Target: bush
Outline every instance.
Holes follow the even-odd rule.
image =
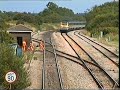
[[[86,19],[87,23],[86,27],[89,32],[90,30],[91,34],[97,35],[96,36],[100,34],[100,31],[103,31],[104,36],[110,33],[117,34],[119,31],[118,26],[119,28],[119,16],[118,18],[119,14],[119,10],[118,12],[119,8],[119,4],[116,0],[116,2],[109,2],[102,4],[104,5],[96,6],[94,7],[85,14]]]
[[[111,34],[115,35],[119,33],[119,28],[117,27],[101,27],[97,28],[94,28],[91,30],[90,31],[91,34],[94,34],[94,36],[99,36],[101,31],[102,31],[104,36],[110,33],[113,33]]]
[[[6,82],[5,78],[4,78],[6,73],[9,71],[11,71],[11,70],[16,72],[18,75],[18,80],[14,83],[11,85],[12,90],[19,89],[20,89],[20,90],[25,88],[29,86],[30,84],[29,78],[28,77],[28,73],[26,69],[24,68],[24,64],[23,59],[18,57],[14,55],[14,53],[13,49],[9,46],[5,44],[0,44],[0,85],[2,88],[3,86],[5,90],[7,90],[9,87],[9,83]]]
[[[24,21],[20,20],[18,20],[16,24],[16,25],[21,24],[25,25],[24,24]]]
[[[13,36],[10,34],[5,31],[7,30],[1,30],[0,28],[0,43],[4,43],[2,42],[7,43],[14,43],[15,42]]]

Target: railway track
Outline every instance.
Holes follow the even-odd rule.
[[[105,47],[94,41],[82,34],[81,35],[79,31],[78,35],[77,32],[74,32],[74,36],[75,35],[89,44],[94,48],[97,50],[110,60],[118,67],[119,67],[119,56],[114,53]]]
[[[77,57],[70,55],[61,51],[55,49],[55,47],[52,43],[52,42],[48,37],[46,41],[45,39],[46,47],[47,47],[44,54],[45,54],[44,56],[46,56],[47,53],[48,57],[45,58],[46,57],[44,57],[43,68],[44,68],[43,70],[42,89],[62,89],[63,87],[63,86],[62,79],[60,74],[59,65],[56,63],[54,62],[58,62],[57,59],[54,59],[54,61],[48,61],[50,58],[49,57],[56,57],[57,56],[65,58],[68,60],[69,60],[82,66],[87,70],[88,70],[88,71],[95,81],[99,88],[103,90],[106,89],[111,88],[109,89],[114,89],[119,86],[118,82],[117,82],[113,79],[112,78],[109,74],[105,72],[105,70],[101,67],[100,66],[97,62],[93,61],[95,60],[93,59],[92,62],[82,58],[81,57],[79,54],[79,53],[73,48],[77,46],[80,46],[75,42],[73,42],[77,45],[73,45],[75,46],[73,47],[69,41],[68,39],[68,43],[75,52],[76,52],[77,56]],[[50,73],[53,72],[58,72],[55,74],[53,75],[57,76],[54,80],[52,80],[50,79],[55,77],[49,77],[46,81],[46,77],[52,75],[50,76],[54,76],[51,74]],[[39,39],[32,38],[32,40],[39,43],[42,40],[37,40]],[[53,84],[52,82],[56,83],[53,81],[58,81],[57,84],[58,85]],[[50,69],[48,72],[46,69],[46,67]],[[51,69],[54,70],[56,68],[56,70],[54,71],[51,71]],[[46,75],[46,70],[49,74]],[[70,37],[65,35],[65,37],[69,37],[70,40]],[[90,59],[92,58],[88,55]],[[46,64],[46,60],[47,62],[47,67]],[[72,37],[71,40],[72,41],[73,41]],[[48,58],[48,60],[45,59]],[[56,67],[58,67],[58,69],[57,69]],[[55,79],[58,78],[58,80]],[[46,35],[49,36],[51,35]],[[64,34],[63,37],[64,39]],[[66,38],[65,40],[67,40]],[[53,66],[57,66],[55,67]],[[60,84],[61,82],[62,84]],[[49,66],[51,67],[48,67]]]
[[[56,49],[55,48],[56,52],[56,55],[67,59],[68,60],[78,64],[82,66],[86,69],[84,65],[82,65],[84,64],[79,61],[81,59],[77,57],[63,52]],[[95,67],[99,67],[95,64],[88,61],[84,60],[82,60],[85,62],[95,66]],[[50,52],[51,53],[55,53],[51,51],[46,49],[46,51]]]
[[[97,53],[102,57],[102,59],[99,56],[98,58],[95,57],[97,62],[101,65],[101,67],[103,67],[106,70],[107,73],[109,73],[110,76],[113,77],[113,79],[115,79],[116,81],[118,81],[119,64],[117,62],[115,62],[115,60],[118,61],[118,58],[116,56],[113,55],[110,55],[111,53],[109,54],[109,56],[107,56],[108,55],[107,53],[108,53],[108,51],[107,52],[104,52],[104,50],[106,50],[106,49],[104,49],[105,47],[104,48],[99,48],[99,46],[94,44],[91,44],[89,40],[86,40],[86,39],[82,38],[82,36],[79,36],[76,34],[78,38],[80,38],[82,42],[84,42],[87,43],[89,46],[93,46],[91,48],[88,48],[88,49],[95,48],[92,50],[94,51]],[[114,60],[112,60],[113,56],[114,56]],[[91,52],[88,50],[88,52]],[[103,51],[102,49],[104,49]],[[90,53],[93,56],[92,54]],[[112,56],[112,58],[111,57]],[[75,34],[75,33],[74,33]],[[107,54],[107,55],[106,55]]]
[[[32,33],[31,37],[32,35],[32,37],[37,34],[37,32],[33,32],[35,33]]]
[[[58,64],[57,57],[56,59],[56,54],[53,44],[52,46],[52,42],[50,38],[50,34],[49,37],[45,38],[47,37],[43,38],[47,43],[45,43],[45,48],[51,51],[53,51],[53,53],[51,53],[46,50],[45,50],[44,54],[44,58],[43,62],[44,60],[43,64],[44,62],[43,67],[43,76],[44,74],[43,79],[43,88],[41,89],[63,89],[63,85],[61,76],[60,71]]]
[[[99,88],[104,89],[102,90],[107,89],[109,89],[107,88],[111,89],[115,88],[117,86],[118,88],[119,84],[104,70],[90,55],[81,47],[79,47],[81,46],[77,43],[70,37],[66,34],[61,34],[62,36],[68,43],[74,51],[79,59],[79,61],[80,59],[82,63],[86,68],[95,81]],[[82,49],[89,57],[94,63],[96,66],[97,64],[97,67],[88,63],[86,63],[83,59],[83,57],[82,59],[78,52],[78,48]],[[75,47],[78,47],[76,50]]]
[[[43,59],[42,74],[42,84],[41,88],[42,87],[41,89],[63,89],[63,85],[61,76],[59,67],[56,55],[56,50],[55,52],[54,45],[52,43],[51,36],[50,38],[51,34],[52,33],[48,33],[44,35],[43,40],[35,39],[37,38],[32,38],[32,41],[37,42],[39,45],[40,41],[43,41],[44,39],[45,45],[46,50],[44,50],[43,55]],[[50,51],[54,52],[52,53],[48,52]]]
[[[86,69],[82,64],[82,63],[75,59],[80,59],[76,57],[69,54],[63,52],[56,49],[55,49],[55,45],[52,44],[51,42],[46,42],[47,46],[49,45],[54,47],[54,50],[51,51],[51,50],[48,49],[48,48],[45,51],[50,52],[50,53],[55,54],[54,51],[55,50],[56,53],[56,57],[62,57],[62,58],[66,58],[66,60],[69,60],[84,67]],[[43,64],[44,64],[43,66],[42,75],[44,77],[42,78],[42,89],[45,89],[45,57],[44,58]],[[32,38],[33,41],[39,43],[41,40],[38,39]],[[63,88],[63,83],[61,84],[61,88]],[[60,72],[60,70],[57,71]],[[61,75],[58,76],[61,77]],[[59,81],[62,82],[62,80]],[[55,61],[58,62],[58,61]],[[87,62],[90,63],[90,62]],[[57,59],[56,59],[57,60]],[[91,63],[92,64],[92,63]],[[58,66],[58,65],[57,65]]]

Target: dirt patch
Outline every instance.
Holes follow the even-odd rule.
[[[29,77],[30,77],[31,84],[32,85],[25,89],[41,89],[42,84],[41,86],[42,82],[41,84],[42,80],[42,58],[37,57],[41,55],[41,53],[39,52],[35,52],[32,60],[30,64],[30,66],[28,70],[30,75]],[[34,57],[36,57],[36,61],[35,58]]]

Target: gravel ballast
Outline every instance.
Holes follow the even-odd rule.
[[[59,64],[62,78],[63,80],[64,89],[98,89],[98,87],[94,81],[93,79],[85,68],[83,68],[83,66],[77,64],[64,58],[60,57],[58,57]],[[52,37],[54,40],[54,44],[56,45],[56,49],[57,49],[64,52],[74,56],[76,56],[76,54],[74,52],[64,39],[62,38],[60,33],[58,31],[57,33],[53,33],[53,37]]]

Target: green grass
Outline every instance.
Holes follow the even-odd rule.
[[[37,58],[37,60],[43,60],[43,54],[38,54],[40,53],[37,54],[36,52],[33,56],[33,59],[36,60],[34,58]]]
[[[43,60],[43,53],[42,52],[40,53],[34,52],[33,59],[34,60],[36,60],[37,57],[37,60]],[[38,51],[40,50],[40,47],[36,47],[35,50]]]
[[[108,38],[101,38],[99,39],[97,38],[98,41],[106,45],[117,48],[119,47],[119,41],[115,40],[110,40],[110,42]]]
[[[99,39],[99,41],[109,46],[117,48],[119,47],[119,35],[117,34],[110,33],[104,36],[102,37],[104,38]]]
[[[24,22],[24,25],[29,28],[33,30],[34,31],[38,31],[38,30],[42,31],[46,31],[53,30],[55,31],[59,29],[60,27],[60,23],[43,23],[42,25],[38,26],[31,23]],[[10,27],[15,26],[17,21],[18,20],[13,20],[5,23],[9,24]]]
[[[102,37],[104,38],[100,38],[99,35],[98,35],[91,37],[96,39],[94,40],[98,40],[97,41],[102,43],[108,46],[114,47],[118,49],[119,47],[119,34],[115,34],[112,33],[108,34],[104,36]],[[90,32],[86,31],[83,33],[88,36],[90,36]],[[110,41],[109,39],[110,36]]]
[[[40,25],[40,31],[45,31],[54,30],[55,31],[59,29],[60,25],[59,23],[42,23],[44,24]]]
[[[38,27],[31,23],[24,22],[24,25],[29,28],[33,30],[33,31],[37,31]],[[7,22],[5,22],[11,26],[9,27],[15,26],[17,21],[17,20],[12,21],[14,20]]]
[[[26,62],[31,61],[33,57],[33,53],[28,51],[26,51],[25,53],[24,51],[23,60]]]

